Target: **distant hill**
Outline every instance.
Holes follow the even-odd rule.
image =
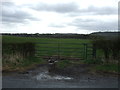
[[[99,36],[107,38],[117,38],[120,34],[120,32],[93,32],[95,33],[91,33],[90,35],[95,36]]]

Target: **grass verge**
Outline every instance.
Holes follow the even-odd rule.
[[[99,65],[93,65],[95,66],[91,67],[91,71],[93,72],[104,73],[105,74],[106,73],[115,74],[119,74],[120,70],[119,71],[120,66],[117,64],[105,64],[101,65],[97,64]]]
[[[22,72],[27,71],[29,69],[35,68],[36,67],[40,64],[45,64],[46,62],[46,61],[40,58],[32,57],[30,57],[30,58],[22,60],[19,61],[22,61],[17,64],[12,63],[8,64],[10,63],[3,64],[3,65],[2,69],[4,73],[4,71],[7,72],[14,72],[12,71]]]

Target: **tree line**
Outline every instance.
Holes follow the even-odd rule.
[[[88,34],[74,34],[70,33],[66,34],[57,33],[53,34],[47,33],[49,34],[41,34],[37,33],[33,34],[21,33],[2,33],[2,35],[16,36],[25,37],[35,37],[48,38],[73,38],[80,39],[78,38],[82,39],[86,39],[90,38],[90,35]]]

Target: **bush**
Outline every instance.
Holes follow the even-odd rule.
[[[120,53],[120,44],[119,46],[120,42],[120,39],[116,38],[117,39],[111,39],[111,40],[103,38],[104,39],[97,39],[93,41],[93,47],[96,47],[94,48],[99,49],[103,51],[105,58],[105,59],[108,64],[110,56],[111,54],[112,56],[111,57],[114,59],[119,59]]]

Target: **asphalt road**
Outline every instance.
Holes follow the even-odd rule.
[[[49,73],[46,67],[42,67],[44,68],[39,68],[35,70],[31,70],[26,73],[22,74],[24,73],[19,74],[15,73],[10,74],[8,73],[9,74],[4,74],[2,78],[2,87],[5,88],[118,88],[118,77],[109,76],[105,75],[107,76],[99,75],[94,75],[81,73],[77,79],[72,77],[57,75],[58,74],[53,74]]]

